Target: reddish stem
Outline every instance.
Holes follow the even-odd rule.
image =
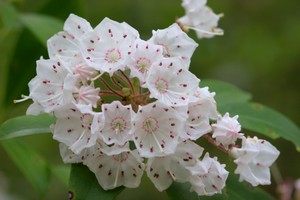
[[[228,149],[227,149],[220,145],[217,145],[214,139],[207,134],[202,136],[207,139],[209,142],[215,146],[220,150],[226,153],[228,153]]]

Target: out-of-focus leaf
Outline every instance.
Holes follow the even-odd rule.
[[[19,169],[36,190],[41,194],[39,195],[44,195],[47,191],[49,184],[50,180],[48,164],[46,162],[42,157],[29,146],[24,143],[19,142],[21,141],[9,140],[5,140],[7,141],[2,141],[1,144],[10,157],[14,162]]]
[[[48,133],[50,132],[50,125],[55,122],[55,118],[51,116],[44,114],[42,115],[35,116],[27,115],[18,117],[10,119],[3,123],[0,128],[0,140],[8,139],[23,136],[35,134]]]
[[[185,200],[198,200],[201,198],[194,192],[190,192],[191,185],[187,183],[181,183],[173,182],[173,183],[166,191],[167,194],[170,200],[178,200],[176,199]]]
[[[51,170],[52,174],[53,174],[67,187],[68,187],[70,172],[70,165],[57,165],[55,166],[51,166]]]
[[[6,107],[4,104],[6,95],[7,95],[7,86],[10,63],[11,63],[11,59],[13,58],[13,54],[19,37],[19,32],[15,31],[12,30],[6,27],[5,27],[1,29],[0,30],[0,49],[3,49],[2,50],[0,54],[0,109],[2,113],[0,115],[0,121],[2,122],[5,113]]]
[[[236,175],[229,175],[229,176],[226,182],[226,187],[222,190],[222,194],[218,194],[211,196],[198,196],[195,192],[191,193],[190,191],[191,185],[187,183],[173,183],[169,189],[167,189],[167,193],[169,197],[170,200],[175,200],[179,199],[186,200],[237,200],[262,199],[267,200],[274,200],[274,198],[260,188],[254,188],[248,187],[247,183],[242,183],[238,181]]]
[[[0,19],[6,28],[14,28],[18,26],[18,14],[16,10],[11,4],[4,2],[0,2]]]
[[[266,192],[258,187],[253,188],[248,184],[245,182],[239,182],[237,176],[232,174],[231,175],[230,174],[226,183],[226,191],[227,199],[230,200],[247,200],[251,199],[255,200],[256,199],[270,200],[274,200],[274,198]]]
[[[241,102],[246,102],[250,100],[252,96],[248,93],[229,83],[224,82],[215,80],[201,80],[200,85],[202,87],[208,86],[210,92],[216,92],[215,100],[216,100],[218,107],[221,106],[228,104],[236,103]]]
[[[62,31],[63,27],[63,22],[59,19],[49,16],[37,14],[22,14],[21,13],[20,18],[23,23],[36,37],[43,45],[46,45],[46,41],[57,32]]]
[[[239,115],[239,119],[238,119],[241,124],[243,128],[263,134],[274,139],[280,137],[290,141],[295,144],[298,149],[300,149],[300,129],[290,120],[286,117],[280,113],[266,106],[256,103],[238,103],[234,104],[228,104],[218,108],[223,113],[228,112],[232,115]]]
[[[102,188],[99,184],[94,174],[85,166],[81,164],[73,164],[71,168],[71,172],[69,186],[70,187],[69,191],[71,197],[72,195],[72,199],[77,200],[111,200],[115,199],[124,188],[125,187],[119,187],[115,189],[106,191],[102,189]]]

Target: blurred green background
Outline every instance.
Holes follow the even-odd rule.
[[[217,13],[224,13],[224,17],[220,20],[219,27],[225,30],[225,36],[204,40],[197,40],[193,32],[188,33],[200,44],[192,58],[191,71],[201,79],[216,79],[232,83],[252,94],[254,101],[267,105],[281,112],[300,125],[300,63],[300,1],[292,0],[281,2],[270,0],[243,0],[237,1],[209,0],[208,5]],[[14,0],[10,1],[0,0],[0,48],[0,123],[14,116],[23,115],[30,102],[19,104],[13,104],[13,99],[19,99],[21,94],[28,94],[28,88],[27,84],[35,75],[35,62],[42,56],[47,58],[47,52],[45,46],[38,41],[33,34],[19,23],[9,23],[3,14],[3,5],[12,4],[19,13],[38,13],[56,17],[64,21],[71,12],[85,18],[95,27],[105,16],[118,21],[125,21],[139,31],[142,39],[149,39],[153,30],[166,28],[175,21],[176,17],[181,17],[184,13],[180,0],[113,0]],[[4,150],[0,146],[0,194],[4,190],[16,199],[41,199],[22,174],[14,165]],[[272,142],[282,152],[277,164],[283,178],[300,179],[300,154],[296,152],[294,145],[289,142],[280,139]],[[46,158],[51,163],[61,164],[57,142],[53,141],[50,135],[30,136],[19,139],[29,144]],[[146,181],[142,187],[151,189],[129,190],[125,192],[128,198],[135,199],[152,199],[158,196],[163,199],[164,195],[156,192],[151,184]],[[52,178],[50,191],[43,199],[67,199],[67,189],[57,178]],[[271,187],[265,187],[276,197],[275,184]]]

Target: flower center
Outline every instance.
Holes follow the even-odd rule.
[[[129,157],[127,152],[123,152],[123,153],[117,155],[113,155],[113,159],[116,161],[120,163],[126,161],[128,158]]]
[[[158,121],[155,119],[151,117],[147,118],[143,123],[142,128],[148,133],[154,133],[159,127]]]
[[[114,63],[118,62],[121,58],[121,54],[119,50],[114,48],[109,50],[108,50],[105,55],[105,60],[109,63]]]
[[[111,123],[111,129],[115,131],[117,135],[118,134],[121,133],[125,130],[127,125],[126,121],[122,118],[120,117],[116,117],[118,118],[113,119]]]
[[[149,59],[145,58],[142,58],[138,59],[136,63],[136,67],[139,71],[139,72],[143,73],[149,69],[151,65],[151,61]]]
[[[161,78],[158,78],[155,83],[156,89],[161,93],[166,93],[168,89],[168,83],[165,79]]]

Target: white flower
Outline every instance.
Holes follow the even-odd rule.
[[[212,126],[214,130],[212,137],[217,139],[216,140],[217,144],[222,144],[225,148],[226,146],[227,149],[228,145],[235,144],[235,143],[237,139],[242,137],[243,135],[244,134],[240,133],[241,129],[241,126],[239,122],[237,121],[238,117],[237,115],[231,118],[229,115],[229,113],[227,113],[222,117],[220,116],[216,124],[213,124]]]
[[[116,71],[120,69],[125,69],[128,57],[131,53],[131,47],[139,36],[138,32],[126,23],[119,23],[115,21],[105,18],[101,22],[94,30],[94,31],[87,34],[84,38],[81,46],[83,54],[85,59],[88,64],[101,72],[107,72],[111,75]]]
[[[218,114],[216,107],[216,103],[213,97],[214,97],[215,93],[211,93],[209,92],[207,87],[203,88],[198,88],[195,93],[192,99],[193,102],[189,103],[188,105],[187,114],[188,118],[185,125],[185,130],[180,136],[181,138],[195,140],[208,133],[212,130],[212,128],[210,124],[210,119],[216,119],[216,118]]]
[[[57,119],[56,123],[52,126],[53,138],[56,140],[68,146],[70,150],[76,154],[80,154],[83,149],[93,146],[96,142],[98,136],[91,131],[91,127],[93,120],[94,115],[96,115],[92,111],[90,106],[90,112],[86,112],[88,107],[77,107],[70,105],[62,109],[55,111],[55,115]]]
[[[193,94],[198,87],[200,80],[194,75],[184,67],[184,63],[179,59],[175,57],[170,58],[166,58],[159,62],[153,64],[148,73],[148,77],[144,87],[148,88],[150,92],[150,97],[156,98],[161,102],[169,106],[180,106],[187,105],[192,97]]]
[[[74,99],[72,94],[75,88],[75,84],[78,79],[71,73],[68,70],[65,63],[58,59],[52,59],[46,60],[42,59],[37,61],[37,73],[36,77],[32,79],[29,83],[29,88],[30,92],[29,97],[34,101],[35,109],[39,107],[39,108],[43,107],[43,112],[49,113],[75,100]]]
[[[80,49],[79,45],[80,47],[81,38],[86,34],[92,31],[93,30],[90,24],[84,19],[80,17],[73,14],[70,14],[66,21],[64,25],[64,31],[60,32],[52,37],[47,41],[48,52],[50,58],[58,57],[66,59],[70,58],[79,57],[81,56]]]
[[[150,158],[147,163],[147,174],[148,176],[154,184],[156,188],[160,191],[167,189],[171,185],[173,181],[181,182],[185,182],[189,179],[190,171],[186,168],[194,166],[197,162],[203,151],[203,149],[195,143],[187,140],[178,144],[175,152],[167,156]]]
[[[158,102],[155,102],[150,104],[140,107],[137,113],[133,119],[133,126],[132,131],[134,135],[134,140],[136,147],[140,152],[141,156],[149,158],[149,157],[162,156],[168,155],[174,153],[176,149],[178,142],[179,133],[183,130],[183,125],[181,116],[174,110],[172,108]]]
[[[128,147],[128,150],[114,155],[107,155],[100,152],[96,152],[94,156],[85,163],[91,171],[95,173],[97,180],[104,190],[112,189],[121,186],[132,188],[138,187],[140,183],[144,170],[145,166],[144,166],[142,158],[138,154],[137,150],[130,151]]]
[[[207,0],[182,0],[182,5],[185,9],[187,11],[191,12],[195,12],[203,7],[207,4]]]
[[[221,193],[221,190],[225,187],[225,183],[229,173],[225,168],[225,165],[218,162],[216,157],[212,158],[210,158],[208,153],[206,153],[206,154],[202,160],[198,162],[196,166],[190,168],[192,175],[189,180],[192,185],[191,190],[195,191],[198,195],[206,195],[210,196],[215,194],[217,193]]]
[[[153,35],[149,40],[149,41],[162,46],[163,48],[163,53],[165,57],[178,57],[182,59],[184,61],[186,68],[189,68],[190,60],[190,59],[198,44],[192,39],[184,32],[181,29],[178,25],[174,23],[172,25],[165,29],[154,31],[153,30]]]
[[[270,172],[269,168],[277,158],[279,155],[279,151],[275,147],[265,140],[258,139],[257,137],[251,138],[247,138],[243,137],[242,143],[242,147],[240,148],[235,147],[231,149],[232,155],[236,158],[234,161],[238,166],[234,173],[240,174],[240,181],[244,180],[248,182],[253,186],[270,184]]]
[[[104,104],[102,105],[102,109],[104,120],[104,125],[102,129],[101,128],[99,136],[100,135],[106,144],[113,144],[115,143],[119,145],[123,145],[126,142],[132,139],[131,128],[132,128],[131,124],[131,120],[134,114],[132,110],[131,105],[126,106],[122,105],[119,101],[115,101],[109,104]]]
[[[196,33],[198,38],[210,38],[216,35],[221,35],[223,34],[223,30],[219,28],[217,28],[219,19],[222,15],[220,14],[218,15],[213,12],[212,9],[205,5],[206,1],[201,0],[195,1],[197,0],[190,0],[186,1],[183,1],[183,5],[185,9],[185,15],[177,20],[180,25],[185,29],[190,29],[195,30]]]
[[[215,94],[215,92],[209,92],[209,88],[208,87],[204,87],[202,88],[198,88],[194,94],[194,100],[197,105],[201,106],[201,108],[203,115],[204,115],[210,119],[214,119],[215,121],[219,115],[218,111],[217,110],[216,102],[214,98]]]
[[[160,61],[163,57],[162,52],[163,54],[163,50],[161,46],[153,44],[154,43],[144,41],[140,39],[139,38],[133,46],[133,52],[130,57],[128,61],[127,65],[131,71],[130,76],[139,78],[140,82],[144,83],[147,76],[147,73],[150,68],[154,62]]]
[[[67,17],[65,24],[64,22],[64,27],[63,29],[70,34],[73,38],[78,40],[79,39],[84,35],[87,33],[91,32],[93,29],[88,21],[86,20],[85,19],[73,14],[70,14],[68,18]]]

